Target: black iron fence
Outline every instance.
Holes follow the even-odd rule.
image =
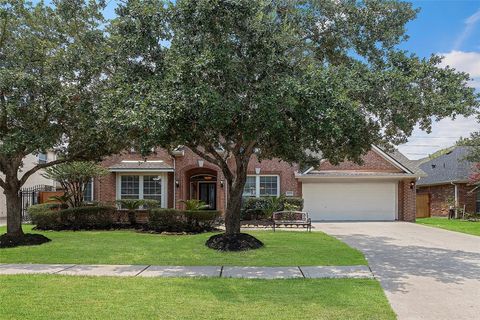
[[[22,221],[29,221],[30,219],[28,215],[27,208],[32,205],[38,204],[40,201],[40,192],[47,191],[55,191],[55,188],[53,186],[45,185],[38,185],[26,188],[22,188],[20,192],[20,196],[22,204]]]

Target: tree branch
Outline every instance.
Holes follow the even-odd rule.
[[[233,179],[233,175],[228,166],[228,165],[225,160],[222,159],[220,155],[216,152],[218,156],[219,156],[221,160],[212,157],[200,150],[199,150],[197,146],[189,146],[190,149],[196,154],[206,160],[216,165],[221,168],[224,175],[229,185]]]
[[[23,185],[31,175],[32,175],[39,170],[55,165],[63,163],[68,161],[68,159],[62,158],[64,159],[59,159],[49,162],[42,164],[38,164],[34,167],[26,172],[19,181],[20,181],[20,186],[24,186]]]
[[[3,178],[0,177],[0,187],[2,187],[5,191],[6,188],[6,184]]]

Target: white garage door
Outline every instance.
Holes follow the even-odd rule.
[[[304,209],[309,215],[313,221],[326,220],[395,220],[397,209],[397,182],[348,182],[343,183],[331,182],[304,182],[302,187],[304,202]]]

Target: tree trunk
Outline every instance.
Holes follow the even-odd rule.
[[[244,182],[241,186],[236,182],[228,191],[228,198],[227,207],[225,215],[225,226],[226,230],[225,233],[229,235],[236,234],[240,233],[241,210]]]
[[[6,197],[7,217],[7,235],[12,236],[17,236],[19,237],[24,235],[22,228],[22,216],[21,199],[19,196],[19,188],[10,188],[3,191]]]
[[[236,169],[235,175],[231,181],[228,181],[229,188],[227,198],[227,209],[225,215],[225,227],[226,229],[225,234],[230,235],[239,234],[241,230],[241,213],[242,199],[244,187],[246,182],[248,161],[249,161],[249,157],[236,157]]]

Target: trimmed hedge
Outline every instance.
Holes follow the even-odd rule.
[[[268,197],[247,197],[243,199],[241,214],[242,219],[245,220],[270,219],[270,216],[266,216],[266,212],[270,212],[267,207],[271,205],[271,199]],[[285,206],[290,207],[296,207],[296,210],[300,211],[303,209],[304,203],[303,198],[297,197],[280,197],[280,206],[276,211],[281,211],[285,209]]]
[[[218,211],[204,210],[197,210],[193,211],[170,209],[151,209],[148,214],[149,216],[149,221],[145,227],[145,229],[160,232],[203,232],[212,230],[215,223],[220,214]]]
[[[116,211],[116,208],[112,206],[88,206],[71,208],[59,210],[55,210],[55,207],[50,204],[42,204],[32,206],[27,209],[33,224],[35,224],[37,229],[44,230],[80,230],[103,229],[110,229],[113,225],[113,216]]]

